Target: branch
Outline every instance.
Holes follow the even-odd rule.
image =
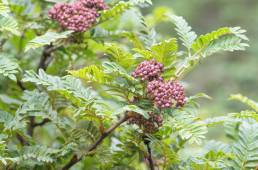
[[[46,118],[44,119],[40,122],[38,123],[34,123],[34,128],[38,126],[42,126],[51,121],[50,119]]]
[[[18,133],[16,133],[16,137],[21,144],[21,145],[25,146],[23,145],[29,145],[27,141],[22,137],[24,136],[22,136]]]
[[[125,115],[119,119],[119,121],[113,125],[102,134],[95,143],[92,144],[87,151],[83,156],[79,157],[75,154],[74,154],[70,160],[62,169],[63,170],[68,170],[74,165],[83,159],[84,156],[88,154],[87,153],[91,152],[97,148],[102,142],[105,138],[109,136],[113,131],[123,123],[127,121],[129,118],[128,114],[126,112]]]
[[[150,141],[148,139],[144,139],[144,142],[147,148],[148,152],[148,157],[147,158],[149,163],[150,169],[151,170],[155,170],[154,163],[152,156],[152,153],[150,145]]]
[[[52,45],[54,44],[52,44],[44,46],[44,48],[41,56],[40,61],[38,65],[37,70],[38,72],[41,69],[46,70],[48,66],[51,62],[53,60],[52,53],[56,50],[62,46],[58,46],[56,47]],[[33,136],[34,128],[38,126],[41,126],[50,121],[48,119],[46,122],[46,120],[40,123],[35,123],[35,117],[31,116],[33,117],[30,117],[29,121],[28,130],[28,134],[31,136]]]

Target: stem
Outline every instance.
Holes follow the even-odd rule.
[[[18,133],[16,133],[16,137],[21,144],[21,145],[25,146],[23,145],[29,145],[27,141],[22,137],[24,136],[22,136]]]
[[[62,169],[63,170],[67,170],[69,169],[74,165],[83,159],[84,156],[88,153],[94,150],[102,143],[104,139],[110,135],[113,131],[123,123],[128,120],[129,117],[126,112],[125,115],[119,119],[119,121],[117,122],[108,129],[100,136],[96,142],[91,145],[87,151],[83,156],[79,157],[75,154],[74,154],[70,160]]]
[[[147,158],[149,163],[150,169],[151,170],[155,170],[154,162],[152,157],[152,153],[150,145],[150,141],[149,141],[146,139],[144,139],[144,142],[147,148],[148,152],[148,157]]]
[[[41,69],[46,70],[48,66],[51,62],[53,60],[52,53],[59,48],[60,48],[60,46],[56,47],[53,46],[53,44],[49,44],[51,45],[46,45],[43,50],[43,51],[40,61],[38,65],[37,70],[38,72]],[[35,123],[35,117],[33,116],[31,116],[29,120],[28,130],[28,134],[31,136],[33,136],[34,128],[38,126],[42,126],[46,123],[50,121],[49,119],[44,119],[43,122],[39,123]]]

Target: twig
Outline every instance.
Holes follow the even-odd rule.
[[[37,68],[37,72],[41,69],[46,70],[48,66],[51,62],[53,59],[52,53],[56,50],[62,46],[58,46],[56,47],[52,45],[54,44],[51,44],[49,45],[44,46],[44,48],[41,56],[40,61]],[[46,119],[39,123],[36,123],[35,121],[35,117],[33,116],[31,117],[30,118],[28,128],[28,134],[31,136],[33,136],[34,128],[38,126],[42,126],[50,121],[49,119]]]
[[[108,136],[118,127],[123,123],[128,120],[129,117],[127,113],[125,113],[125,115],[119,119],[119,121],[113,125],[108,129],[99,137],[97,141],[90,146],[85,155],[90,152],[94,150],[101,144],[104,139]],[[83,159],[84,155],[80,157],[78,157],[75,153],[70,160],[62,169],[63,170],[68,170],[74,165]]]
[[[38,123],[34,123],[33,127],[34,125],[33,129],[34,128],[38,126],[42,126],[51,121],[50,119],[46,118],[44,119],[40,122]]]
[[[23,145],[29,145],[27,141],[22,137],[24,136],[22,136],[18,133],[16,133],[16,137],[21,144],[21,145],[25,146]]]
[[[152,153],[150,145],[150,141],[148,139],[144,139],[144,142],[146,146],[148,151],[148,155],[147,158],[149,163],[150,169],[151,170],[155,170],[154,163],[152,156]]]

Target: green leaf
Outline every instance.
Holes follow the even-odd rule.
[[[184,46],[189,49],[191,48],[193,43],[197,37],[196,33],[195,33],[185,20],[184,18],[180,16],[170,15],[169,17],[174,24],[175,24],[177,33],[179,35],[180,39],[183,43]]]
[[[208,132],[206,124],[202,121],[198,120],[198,118],[193,115],[186,110],[178,110],[180,111],[176,111],[173,115],[172,122],[171,121],[172,126],[179,134],[183,140],[186,140],[191,144],[195,143],[200,145],[201,144],[203,139],[205,139],[205,134]]]
[[[10,16],[4,16],[0,14],[0,32],[9,32],[15,35],[19,36],[20,34],[17,21],[12,17]]]
[[[61,77],[48,75],[41,69],[40,71],[39,69],[39,74],[37,74],[33,71],[26,71],[26,73],[23,80],[25,82],[29,82],[34,83],[37,85],[41,85],[46,87],[50,91],[55,91],[72,101],[78,103],[82,102],[85,104],[89,104],[94,100],[94,96],[92,92],[89,88],[85,88],[82,84],[80,80],[70,76]]]
[[[144,59],[149,60],[154,58],[155,59],[159,62],[167,66],[171,65],[176,60],[178,47],[177,42],[178,41],[174,38],[170,38],[172,39],[165,40],[160,42],[161,43],[153,44],[150,48],[150,50],[136,49],[138,48],[132,49],[136,52],[141,55]]]
[[[136,82],[137,80],[132,77],[132,76],[128,74],[126,70],[117,64],[113,62],[104,62],[103,64],[104,72],[107,74],[113,75],[120,76],[127,79],[128,80],[132,82]]]
[[[232,100],[237,100],[245,104],[250,107],[257,112],[258,112],[258,103],[240,94],[234,94],[236,95],[231,95],[229,99]]]
[[[7,77],[11,79],[12,80],[16,81],[16,77],[15,75],[19,73],[20,68],[18,64],[14,61],[6,57],[9,57],[7,56],[0,56],[0,75],[4,75],[2,76]]]
[[[85,67],[81,69],[77,70],[73,70],[67,71],[73,76],[79,78],[87,82],[95,82],[100,83],[98,84],[105,83],[107,81],[107,77],[104,72],[103,69],[95,65],[90,65],[92,66]]]
[[[219,28],[219,29],[210,33],[203,35],[202,35],[193,43],[192,48],[194,51],[195,52],[200,53],[210,47],[211,49],[212,43],[216,43],[213,41],[217,41],[225,36],[227,36],[231,35],[231,36],[240,38],[240,41],[238,44],[242,41],[241,40],[248,40],[248,38],[243,34],[247,31],[241,29],[240,27],[232,27],[234,28],[228,27],[222,27],[224,28]],[[227,46],[226,46],[223,48],[226,50],[231,48]],[[232,45],[231,43],[227,42],[227,45]],[[225,39],[223,40],[223,39],[219,41],[223,41],[225,43]],[[205,56],[203,53],[202,55],[205,57]],[[242,46],[244,45],[245,46],[243,43]],[[232,46],[231,49],[233,49]],[[207,52],[206,52],[206,53],[210,54]],[[236,41],[235,39],[234,41]]]
[[[170,65],[176,58],[176,54],[178,49],[177,40],[175,38],[171,38],[171,39],[166,40],[159,42],[161,43],[155,44],[151,47],[151,51],[153,52],[153,56],[155,56],[154,58],[158,61],[164,64],[165,65]]]
[[[239,139],[234,145],[232,149],[235,156],[231,161],[233,169],[253,169],[257,168],[258,162],[258,154],[257,156],[258,150],[258,135],[257,131],[258,127],[258,123],[256,122],[249,121],[245,121],[240,125],[239,130]]]
[[[114,44],[106,44],[106,50],[107,54],[108,54],[112,56],[112,61],[116,62],[118,64],[124,68],[127,69],[129,69],[134,66],[135,62],[135,57],[134,59],[133,55],[119,47],[118,45]]]
[[[147,119],[149,118],[148,111],[142,109],[135,105],[127,105],[119,109],[118,110],[116,113],[117,114],[121,114],[127,112],[125,111],[130,111],[135,112],[143,116]]]
[[[4,16],[10,12],[10,9],[8,5],[2,2],[0,2],[0,15],[4,15]]]
[[[242,51],[246,49],[249,45],[247,43],[243,43],[241,38],[240,38],[236,36],[226,36],[224,37],[223,37],[210,43],[210,45],[203,51],[204,55],[205,56],[209,56],[215,53],[223,51],[227,51],[231,52],[236,51]]]
[[[26,44],[25,52],[31,49],[36,49],[40,47],[42,47],[46,45],[48,45],[61,39],[64,39],[70,36],[73,32],[74,31],[67,31],[59,33],[55,32],[48,31],[50,32],[47,32],[43,35],[37,37],[28,42],[27,46]]]
[[[130,2],[129,2],[120,1],[111,8],[107,10],[102,11],[100,14],[101,15],[100,18],[100,22],[103,22],[111,19],[115,17],[119,16],[127,10],[131,8],[133,4]]]

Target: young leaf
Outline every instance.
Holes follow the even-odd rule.
[[[85,67],[81,69],[77,70],[75,70],[67,71],[73,76],[79,78],[87,82],[95,82],[100,83],[98,84],[105,83],[107,81],[107,77],[104,72],[103,69],[95,65],[90,65],[92,66]]]
[[[9,32],[15,35],[19,36],[20,34],[18,27],[18,23],[17,22],[13,17],[9,16],[4,16],[0,14],[0,32]]]
[[[131,53],[127,52],[118,46],[119,45],[113,44],[106,44],[107,47],[106,52],[110,55],[112,56],[112,61],[116,62],[117,63],[122,66],[122,67],[126,69],[130,69],[135,63],[135,59]]]
[[[36,49],[40,47],[43,47],[45,45],[49,45],[49,44],[57,41],[61,39],[65,39],[66,38],[74,32],[72,31],[67,31],[59,33],[48,31],[50,32],[47,32],[43,35],[37,37],[28,42],[28,43],[25,49],[25,52],[31,49]]]
[[[15,75],[19,73],[20,68],[18,64],[17,63],[13,61],[8,58],[6,57],[8,56],[0,56],[0,75],[2,75],[9,78],[14,81],[16,81],[16,77]]]
[[[170,15],[169,17],[174,24],[175,24],[177,33],[179,35],[180,39],[183,43],[184,46],[188,49],[190,49],[191,48],[193,43],[197,37],[196,33],[195,33],[185,20],[184,18],[180,16]]]
[[[235,156],[231,161],[232,163],[232,167],[235,169],[253,169],[257,168],[258,162],[258,155],[257,157],[258,149],[258,135],[257,131],[258,127],[258,122],[245,121],[240,125],[239,132],[239,139],[234,145],[232,149]]]
[[[253,109],[257,112],[258,112],[258,103],[240,94],[234,94],[236,95],[231,95],[229,99],[232,100],[237,100],[245,104]]]
[[[116,4],[110,9],[102,11],[100,14],[101,15],[99,20],[101,21],[99,22],[103,22],[111,19],[115,17],[119,16],[124,12],[130,8],[132,7],[132,3],[128,2],[120,1]]]

